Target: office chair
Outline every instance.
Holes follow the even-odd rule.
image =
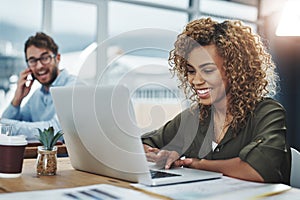
[[[291,168],[291,172],[290,185],[293,187],[300,188],[300,170],[299,172],[300,166],[300,152],[293,148],[291,148],[292,161]]]

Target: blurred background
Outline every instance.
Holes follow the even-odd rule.
[[[281,91],[276,97],[285,107],[287,111],[288,127],[288,138],[292,147],[300,150],[300,95],[299,91],[300,47],[300,0],[153,0],[149,1],[143,0],[6,0],[0,0],[0,117],[5,107],[9,104],[14,93],[19,72],[26,67],[24,56],[24,43],[30,35],[34,35],[38,31],[43,31],[51,35],[58,44],[62,59],[59,68],[66,68],[70,73],[78,75],[82,79],[89,83],[106,84],[130,83],[129,87],[133,98],[139,125],[146,131],[159,127],[167,120],[173,117],[188,105],[184,100],[182,93],[176,86],[179,82],[169,74],[167,59],[177,35],[188,21],[205,16],[209,16],[216,20],[221,21],[225,19],[239,19],[253,28],[263,39],[267,45],[276,63],[281,80]],[[37,82],[34,87],[38,87]]]

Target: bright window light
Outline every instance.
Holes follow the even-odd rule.
[[[277,36],[300,36],[300,11],[299,13],[300,1],[298,0],[289,0],[286,4],[283,10],[282,15],[277,28],[276,33]]]

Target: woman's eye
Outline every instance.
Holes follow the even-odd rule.
[[[205,73],[211,73],[215,71],[215,69],[211,69],[208,68],[201,70]]]
[[[189,74],[194,74],[195,72],[195,70],[193,69],[188,69],[187,72]]]

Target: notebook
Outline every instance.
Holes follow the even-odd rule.
[[[75,169],[87,172],[115,178],[132,182],[153,186],[195,181],[220,178],[223,174],[214,172],[184,168],[176,168],[168,170],[164,170],[150,169],[151,163],[147,162],[140,137],[141,133],[136,123],[130,92],[125,86],[120,85],[116,86],[85,86],[63,87],[55,87],[51,88],[51,92],[59,121],[61,125],[71,164]],[[157,177],[151,178],[155,173]]]

